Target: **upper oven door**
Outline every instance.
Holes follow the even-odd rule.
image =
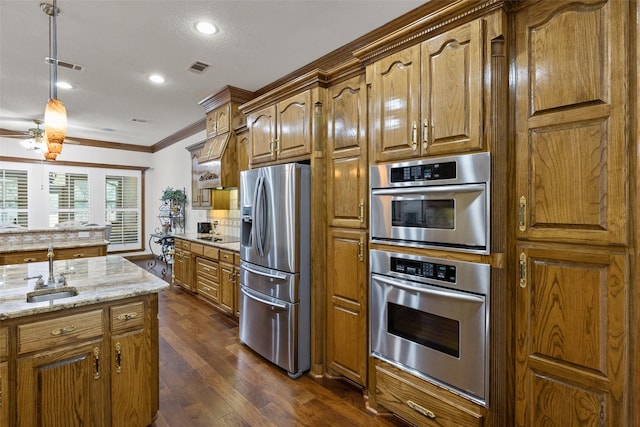
[[[488,212],[486,183],[476,184],[377,189],[371,189],[371,241],[412,246],[444,246],[456,250],[483,253],[488,253]]]

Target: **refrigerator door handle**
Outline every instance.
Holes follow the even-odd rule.
[[[287,276],[282,274],[274,273],[263,272],[258,270],[256,270],[246,265],[241,266],[246,270],[252,273],[263,276],[280,280],[286,280]]]
[[[265,300],[252,295],[248,293],[243,289],[239,289],[243,294],[249,298],[254,300],[260,303],[278,308],[283,310],[287,310],[287,306],[282,304],[275,303],[271,301]]]
[[[252,241],[255,242],[257,252],[260,256],[264,256],[264,248],[261,237],[262,233],[261,230],[262,220],[261,222],[263,206],[262,205],[263,180],[264,176],[259,176],[256,183],[254,191],[252,219],[253,224],[251,234]]]

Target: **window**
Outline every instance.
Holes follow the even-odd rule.
[[[14,170],[0,169],[0,223],[6,223],[28,227],[28,176],[26,170]]]
[[[125,176],[105,175],[105,199],[106,215],[105,220],[112,224],[110,239],[110,246],[115,245],[124,245],[140,243],[140,218],[141,210],[139,192],[139,182],[137,176]]]
[[[80,223],[89,221],[89,182],[87,174],[81,174],[49,172],[49,228],[61,223]]]

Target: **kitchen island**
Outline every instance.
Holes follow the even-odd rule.
[[[46,282],[49,276],[49,265],[45,262],[0,266],[0,388],[2,395],[0,402],[0,425],[31,426],[39,425],[56,426],[90,425],[101,426],[146,426],[152,423],[158,410],[158,293],[168,288],[169,284],[120,256],[110,256],[53,261],[54,280],[58,281],[61,273],[66,273],[66,289],[73,289],[77,295],[48,301],[27,302],[27,296],[35,291],[38,275]]]

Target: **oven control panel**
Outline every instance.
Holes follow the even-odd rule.
[[[416,165],[393,167],[392,166],[390,179],[392,183],[394,183],[440,180],[456,178],[456,161],[451,162],[435,163],[427,163]]]
[[[391,271],[415,276],[429,278],[454,283],[456,282],[456,266],[452,265],[442,264],[401,258],[395,257],[391,257]]]

